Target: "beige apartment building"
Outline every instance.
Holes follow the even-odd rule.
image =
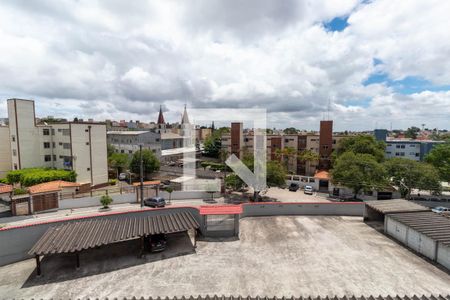
[[[47,167],[61,169],[74,170],[77,174],[77,181],[81,183],[89,183],[93,186],[107,183],[108,177],[106,135],[106,125],[99,123],[72,122],[49,124],[36,124],[34,100],[10,99],[7,102],[8,109],[9,127],[0,127],[0,139],[8,142],[0,144],[0,176],[4,176],[7,171],[12,170],[35,167]]]
[[[322,121],[319,134],[291,134],[281,135],[267,134],[266,138],[267,156],[268,160],[281,159],[277,151],[289,147],[293,149],[293,152],[298,153],[307,150],[309,150],[319,155],[319,161],[301,161],[295,154],[287,158],[287,170],[290,174],[294,174],[312,176],[319,170],[328,170],[332,151],[329,151],[330,148],[334,150],[339,140],[345,136],[332,135],[332,121]],[[234,154],[240,158],[243,152],[253,152],[254,137],[252,132],[244,133],[242,123],[232,123],[230,133],[222,135],[222,147],[229,154]]]

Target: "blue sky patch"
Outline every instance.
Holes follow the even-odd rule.
[[[394,80],[390,79],[386,73],[375,73],[370,75],[368,79],[362,83],[366,86],[372,84],[384,84],[389,87],[393,88],[395,92],[403,94],[408,94],[419,93],[423,91],[435,91],[433,92],[442,91],[446,91],[450,90],[450,85],[434,85],[429,81],[419,76],[408,76],[401,80]]]
[[[329,31],[342,31],[349,25],[347,21],[348,19],[348,17],[335,17],[337,18],[333,18],[330,22],[327,22],[323,24],[326,30]]]

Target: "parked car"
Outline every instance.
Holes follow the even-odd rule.
[[[149,237],[148,236],[148,240],[147,244],[149,248],[150,252],[160,252],[165,250],[167,245],[167,236],[164,234],[157,234]]]
[[[433,212],[441,214],[450,214],[450,208],[439,206],[440,207],[436,207],[432,209]]]
[[[309,185],[306,185],[304,189],[304,194],[307,194],[312,195],[313,193],[313,187]]]
[[[122,180],[127,180],[127,176],[128,177],[126,173],[120,173],[118,177],[119,180],[124,181]]]
[[[144,200],[144,205],[147,206],[155,208],[160,207],[165,207],[166,203],[164,198],[162,197],[153,197],[145,199]]]
[[[291,191],[295,192],[299,189],[299,185],[295,183],[291,183],[289,186],[289,191]]]

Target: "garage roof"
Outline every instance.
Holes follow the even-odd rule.
[[[392,213],[413,212],[421,212],[430,211],[430,209],[410,201],[399,199],[395,199],[393,200],[381,200],[365,201],[365,205],[381,213],[386,214]]]
[[[178,300],[182,299],[197,300],[281,300],[285,299],[294,300],[450,300],[450,295],[436,295],[424,296],[426,295],[401,296],[397,295],[393,296],[360,296],[356,297],[353,295],[341,297],[319,297],[278,297],[242,296],[229,296],[207,295],[205,296],[198,296],[182,297],[178,298],[176,297],[170,298],[166,297],[165,300]],[[158,300],[162,297],[150,297],[144,299],[153,300]],[[134,298],[124,298],[124,300],[129,299],[136,299]]]
[[[410,213],[393,214],[389,215],[392,219],[412,228],[417,231],[427,236],[432,239],[440,242],[446,245],[450,245],[450,218],[444,216],[433,212],[414,212]]]
[[[100,218],[84,221],[67,223],[49,228],[36,243],[29,252],[30,255],[39,255],[75,252],[99,246],[138,238],[147,235],[165,233],[165,234],[185,231],[191,229],[199,229],[199,224],[190,212],[177,212],[164,215],[160,215],[141,217],[109,219],[104,218]]]

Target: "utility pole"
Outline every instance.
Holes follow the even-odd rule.
[[[139,145],[140,153],[140,201],[141,207],[145,206],[144,205],[144,201],[143,184],[143,164],[142,149],[142,145],[143,144]]]

